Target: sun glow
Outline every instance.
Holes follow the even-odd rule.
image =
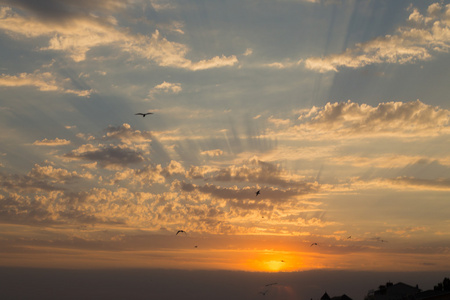
[[[270,271],[274,272],[283,271],[281,270],[285,267],[285,263],[283,260],[279,261],[276,261],[272,260],[270,261],[264,262],[265,268],[266,269]]]
[[[300,258],[298,254],[286,251],[278,251],[266,250],[259,254],[258,256],[251,259],[247,260],[246,264],[247,268],[252,271],[267,272],[284,272],[297,271],[303,268],[303,263]]]

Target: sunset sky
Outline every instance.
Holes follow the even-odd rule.
[[[449,271],[450,263],[450,1],[358,0],[109,0],[0,0],[0,266],[66,268],[145,268],[201,270],[265,271],[269,272],[326,269],[376,271]],[[153,112],[145,118],[134,113]]]

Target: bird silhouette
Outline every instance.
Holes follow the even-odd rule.
[[[269,286],[275,285],[278,283],[270,283],[265,285],[266,287]]]
[[[387,241],[380,238],[381,237],[376,237],[375,239],[376,241],[384,243],[387,242]]]
[[[257,196],[260,194],[260,190],[259,189],[256,193],[256,197]]]
[[[263,292],[261,291],[260,290],[259,294],[262,294],[264,297],[269,290],[267,290]]]
[[[147,113],[137,113],[134,115],[142,115],[144,117],[147,115],[154,114],[150,112]]]
[[[187,233],[183,230],[178,230],[176,234],[177,235],[180,233],[185,233],[185,234]]]
[[[315,245],[319,245],[316,243],[312,243],[310,247],[314,246]]]
[[[347,239],[351,239],[351,236],[348,236]]]

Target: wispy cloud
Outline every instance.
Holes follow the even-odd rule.
[[[64,52],[76,62],[84,61],[88,51],[96,47],[108,45],[114,47],[124,53],[153,61],[162,66],[188,69],[194,71],[235,65],[238,61],[235,55],[228,56],[224,55],[194,62],[186,58],[188,47],[180,43],[172,42],[161,36],[160,32],[156,29],[151,36],[133,34],[124,28],[120,28],[116,19],[110,16],[102,17],[92,15],[79,10],[71,11],[72,5],[65,12],[69,17],[48,22],[41,18],[30,16],[23,16],[16,12],[10,7],[3,7],[0,11],[0,29],[12,37],[17,39],[23,37],[28,38],[45,37],[49,39],[47,47],[41,47],[41,50],[51,50]],[[32,5],[25,7],[33,12],[38,9]]]
[[[339,54],[333,54],[322,57],[311,57],[305,60],[305,67],[312,70],[320,72],[337,71],[342,67],[353,68],[358,68],[373,64],[388,63],[406,64],[431,59],[434,53],[439,52],[448,51],[450,44],[450,6],[444,6],[438,3],[434,3],[429,6],[425,16],[416,9],[413,10],[409,17],[410,27],[400,27],[396,34],[376,38],[367,42],[357,44],[352,48],[348,48],[343,52]]]
[[[16,87],[31,86],[37,88],[38,90],[47,92],[52,91],[56,91],[68,94],[74,94],[81,97],[88,97],[92,94],[93,90],[77,90],[71,89],[66,87],[67,81],[63,79],[58,78],[53,74],[49,72],[41,72],[38,70],[33,73],[22,73],[18,75],[10,75],[2,74],[0,77],[0,86],[9,87]]]

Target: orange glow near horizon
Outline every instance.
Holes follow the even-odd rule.
[[[293,272],[320,269],[329,269],[378,271],[388,268],[397,271],[430,271],[437,270],[436,265],[440,266],[439,270],[447,270],[450,266],[445,253],[432,258],[425,254],[407,254],[385,256],[385,253],[368,252],[335,254],[328,253],[288,250],[260,249],[256,248],[235,250],[207,248],[121,251],[92,250],[51,247],[25,246],[14,252],[7,253],[0,258],[0,266],[9,266],[81,269],[92,268],[96,269],[115,268],[152,268],[194,270],[221,270],[274,273],[279,272]],[[430,264],[416,264],[417,261],[426,261]]]
[[[259,252],[257,256],[253,258],[247,260],[245,264],[245,268],[249,271],[270,272],[289,272],[302,270],[306,267],[303,260],[303,255],[301,256],[297,253],[289,251],[284,251],[264,250],[263,252]]]

